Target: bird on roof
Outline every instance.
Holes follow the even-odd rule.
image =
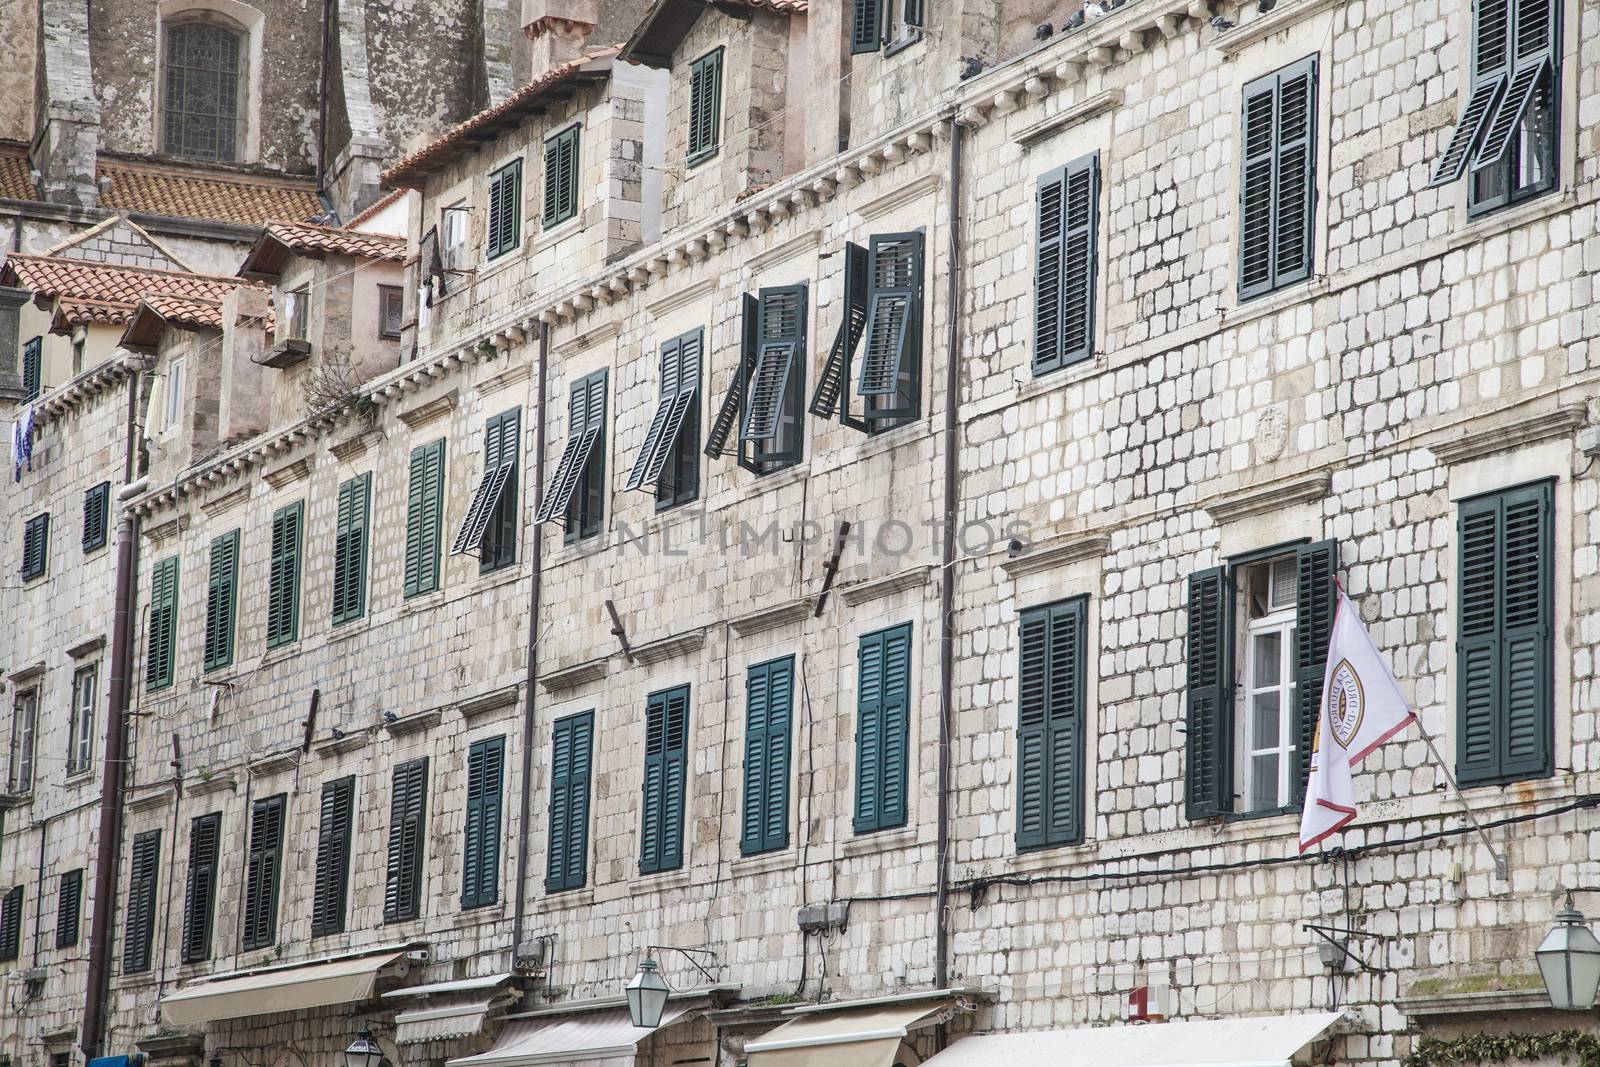
[[[1213,17],[1210,22],[1211,27],[1219,31],[1224,31],[1233,28],[1236,24],[1231,20],[1223,16],[1219,15]]]
[[[1054,35],[1054,27],[1050,22],[1045,22],[1038,25],[1035,30],[1034,37],[1035,40],[1047,40]]]
[[[1086,21],[1092,21],[1101,18],[1107,13],[1107,9],[1099,3],[1094,0],[1089,0],[1084,6],[1082,12]]]

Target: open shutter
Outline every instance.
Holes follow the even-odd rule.
[[[853,243],[846,243],[844,259],[843,309],[839,327],[813,394],[809,408],[810,414],[826,419],[839,410],[843,422],[850,425],[847,402],[841,406],[844,388],[850,377],[850,370],[855,351],[865,330],[870,289],[869,253],[867,249]]]
[[[1468,100],[1430,179],[1429,187],[1449,183],[1461,177],[1482,141],[1490,119],[1496,113],[1509,81],[1509,58],[1510,0],[1475,0],[1473,7],[1473,41],[1472,88]]]
[[[788,845],[788,790],[793,670],[793,657],[754,666],[747,672],[747,720],[745,746],[744,803],[741,836],[741,852],[746,855],[781,849]]]
[[[462,907],[472,907],[498,902],[500,841],[504,756],[504,737],[497,737],[472,744],[468,756],[468,791],[463,850],[463,880]]]
[[[909,371],[908,363],[918,357],[922,263],[922,234],[915,232],[873,236],[870,247],[870,292],[865,330],[866,348],[859,374],[858,391],[861,396],[893,396],[899,391],[901,376]]]
[[[191,822],[189,860],[182,935],[181,958],[184,963],[202,961],[210,958],[216,887],[220,847],[221,813],[211,813],[194,818]]]
[[[385,922],[405,921],[416,918],[420,912],[420,904],[425,824],[427,756],[400,765],[394,770],[384,914]]]
[[[404,596],[411,597],[438,589],[439,547],[444,459],[444,440],[440,439],[412,450],[410,454],[405,555]]]
[[[646,486],[654,487],[658,484],[668,461],[675,454],[678,440],[688,419],[688,415],[698,394],[703,348],[703,330],[697,329],[678,337],[679,347],[678,366],[676,370],[676,393],[672,400],[665,426],[652,459],[643,476]]]
[[[266,642],[269,649],[294,641],[298,635],[299,579],[303,514],[303,502],[297,502],[278,510],[273,516],[269,581],[268,616]]]
[[[875,52],[881,47],[883,39],[884,5],[891,0],[851,0],[851,28],[850,47],[852,54]]]
[[[1232,810],[1232,710],[1231,706],[1232,646],[1231,640],[1233,584],[1225,566],[1198,571],[1189,576],[1188,591],[1186,752],[1187,756],[1187,817],[1192,820],[1215,816]]]
[[[1304,800],[1326,673],[1326,662],[1337,600],[1338,545],[1333,539],[1299,547],[1296,551],[1297,588],[1295,646],[1296,677],[1295,752],[1297,767],[1292,780],[1291,804],[1299,806]]]
[[[83,872],[81,868],[62,874],[59,879],[55,935],[55,947],[64,948],[76,945],[79,939]]]
[[[129,892],[124,935],[123,974],[141,973],[150,969],[157,897],[157,877],[159,861],[160,829],[138,833],[133,840],[129,869]]]
[[[344,931],[346,902],[353,823],[355,777],[348,776],[323,785],[321,794],[316,862],[313,887],[312,932],[313,936]]]
[[[589,464],[595,448],[599,446],[604,424],[605,392],[608,373],[602,370],[572,383],[569,397],[568,437],[553,477],[548,485],[535,518],[537,522],[554,520],[563,521],[572,503],[573,495]]]
[[[1507,152],[1524,115],[1543,82],[1552,75],[1557,20],[1553,0],[1509,0],[1509,10],[1501,10],[1496,3],[1480,3],[1478,12],[1480,57],[1492,60],[1505,51],[1506,89],[1484,119],[1482,143],[1472,162],[1472,168],[1486,167],[1500,161]],[[1508,41],[1503,38],[1508,23],[1512,32]]]
[[[211,541],[203,669],[208,670],[230,665],[233,660],[240,532],[235,529]]]
[[[582,887],[586,881],[588,806],[594,712],[585,712],[556,721],[553,732],[551,796],[547,856],[546,890],[551,892]]]
[[[340,484],[337,511],[332,622],[338,624],[359,618],[364,614],[371,473],[365,473]]]
[[[281,794],[254,802],[251,815],[243,924],[243,947],[248,950],[272,945],[276,939],[276,923],[281,876],[283,825],[286,802],[286,795]]]
[[[659,354],[660,378],[660,395],[643,443],[625,482],[624,490],[639,489],[645,485],[645,475],[661,445],[661,440],[670,416],[674,400],[677,396],[681,346],[681,338],[673,338],[662,345]]]
[[[744,293],[741,297],[741,345],[738,365],[730,381],[717,415],[712,425],[704,451],[709,458],[720,458],[726,450],[728,439],[745,406],[744,401],[754,369],[759,323],[759,299],[752,294]]]
[[[746,407],[742,441],[768,442],[777,437],[793,383],[793,363],[805,337],[805,288],[804,284],[762,290],[759,303],[758,349]]]

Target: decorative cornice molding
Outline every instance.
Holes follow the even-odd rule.
[[[550,693],[564,692],[601,679],[607,675],[609,667],[609,656],[604,656],[541,674],[539,682]]]
[[[454,705],[464,720],[470,721],[506,707],[513,706],[517,703],[520,695],[520,686],[515,684],[460,701]]]
[[[646,305],[645,309],[651,317],[657,318],[682,308],[714,292],[717,288],[717,278],[705,278],[666,295]]]
[[[1319,501],[1329,494],[1331,487],[1331,472],[1322,471],[1266,484],[1251,484],[1232,491],[1220,493],[1201,502],[1201,506],[1216,523],[1226,523],[1250,516],[1275,512],[1289,505]]]
[[[1550,997],[1541,984],[1530,988],[1403,996],[1396,998],[1395,1005],[1405,1014],[1412,1017],[1475,1014],[1490,1014],[1499,1015],[1506,1012],[1550,1011]],[[1538,975],[1528,976],[1534,981],[1538,981]]]
[[[889,576],[867,579],[860,579],[839,585],[838,592],[841,599],[847,606],[856,606],[893,595],[900,592],[919,588],[925,585],[934,568],[931,564],[924,564]]]
[[[187,530],[190,524],[190,516],[185,514],[176,516],[168,521],[148,527],[145,531],[145,536],[151,543],[153,547],[158,547],[167,540],[182,533]]]
[[[148,356],[119,349],[104,362],[51,391],[36,402],[36,425],[40,428],[75,411],[84,404],[110,390],[133,374],[148,369],[154,361]]]
[[[750,636],[803,620],[813,611],[810,599],[797,599],[784,602],[775,606],[761,609],[730,620],[729,625],[739,636]]]
[[[1449,438],[1425,446],[1441,463],[1455,464],[1574,433],[1588,420],[1584,404],[1570,404],[1541,412],[1507,423],[1490,418],[1472,419],[1458,429],[1453,428]]]
[[[416,430],[448,414],[455,406],[458,394],[456,390],[451,390],[443,395],[427,402],[397,413],[397,417],[411,429]]]
[[[328,451],[341,462],[348,462],[364,454],[372,442],[385,437],[381,428],[371,427],[360,431],[329,445]]]
[[[620,326],[614,319],[582,334],[573,337],[553,347],[553,352],[559,356],[568,356],[587,349],[608,340],[615,339],[620,333]]]
[[[443,710],[442,706],[399,717],[386,723],[385,728],[391,736],[405,736],[430,730],[441,721]]]
[[[20,683],[28,681],[35,677],[44,674],[47,665],[42,660],[32,664],[18,669],[12,672],[7,676],[9,681],[13,683]]]
[[[478,383],[476,388],[480,395],[487,395],[527,380],[531,378],[533,366],[531,362],[524,361],[515,363],[509,368]]]
[[[251,486],[245,485],[201,503],[201,509],[207,516],[213,518],[248,500],[251,493]]]
[[[706,631],[700,628],[632,647],[632,654],[635,662],[648,666],[695,652],[704,646],[706,639]]]
[[[1012,140],[1026,148],[1032,147],[1035,143],[1067,128],[1119,107],[1124,99],[1122,89],[1110,89],[1089,97],[1023,129],[1013,136]]]
[[[226,790],[232,792],[237,790],[237,782],[231,773],[224,773],[194,781],[185,788],[185,797],[196,797],[208,795]]]
[[[880,196],[857,207],[853,213],[857,215],[864,221],[870,221],[918,198],[938,188],[942,180],[942,175],[933,172],[914,179]]]
[[[1103,557],[1109,549],[1110,537],[1105,533],[1075,533],[1025,546],[1021,555],[1001,562],[1001,568],[1013,579],[1074,563]]]
[[[294,769],[299,763],[299,753],[297,749],[287,749],[267,754],[250,761],[246,766],[247,773],[254,778],[265,777]]]
[[[131,794],[127,801],[127,807],[130,812],[139,813],[151,811],[167,806],[173,799],[174,791],[170,782],[156,784],[150,787]]]
[[[329,759],[364,748],[372,741],[372,731],[368,729],[359,729],[319,744],[315,749],[320,759]]]
[[[308,477],[312,467],[312,457],[308,455],[270,471],[264,472],[262,477],[276,490],[280,490]]]
[[[1263,40],[1275,33],[1286,29],[1298,22],[1330,8],[1342,4],[1345,0],[1299,0],[1280,6],[1268,13],[1217,35],[1210,44],[1213,49],[1231,58],[1246,48]],[[1249,5],[1242,5],[1240,11],[1245,11]]]
[[[749,259],[746,264],[752,273],[758,273],[779,265],[820,246],[822,235],[820,230],[813,229],[799,235]]]
[[[66,653],[69,658],[74,660],[86,658],[106,645],[106,636],[102,633],[90,637],[67,649]]]

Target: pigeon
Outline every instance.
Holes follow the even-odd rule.
[[[981,58],[969,56],[961,56],[960,79],[964,81],[976,76],[984,69],[984,63]]]
[[[1086,21],[1092,21],[1103,17],[1106,13],[1106,9],[1099,3],[1094,0],[1089,0],[1083,7],[1082,12]]]
[[[1050,22],[1045,22],[1038,25],[1035,30],[1034,39],[1042,41],[1050,39],[1054,33],[1054,28]]]
[[[399,717],[394,711],[383,711],[383,720],[385,724],[393,724],[399,721]]]
[[[346,736],[345,732],[336,726],[330,728],[333,739],[338,740],[342,739]]]
[[[1063,31],[1076,29],[1082,26],[1084,22],[1084,15],[1082,10],[1080,9],[1063,25]]]
[[[1258,13],[1265,14],[1269,12],[1276,6],[1277,0],[1258,0]]]
[[[1210,21],[1211,27],[1219,31],[1224,31],[1233,28],[1236,24],[1231,20],[1223,16],[1219,15],[1213,17]]]

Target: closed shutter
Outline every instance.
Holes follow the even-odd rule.
[[[22,913],[24,904],[24,890],[20,884],[11,888],[0,901],[0,961],[12,961],[18,959],[20,954]]]
[[[1295,645],[1295,756],[1297,764],[1291,783],[1291,804],[1298,807],[1304,801],[1326,673],[1326,663],[1337,601],[1338,544],[1333,539],[1299,547],[1296,551],[1297,587]]]
[[[691,71],[688,163],[692,165],[715,154],[720,144],[720,108],[723,50],[719,48],[693,62]]]
[[[515,250],[520,241],[520,193],[521,161],[517,160],[495,172],[490,179],[486,258],[492,259]]]
[[[799,285],[762,289],[759,299],[758,345],[746,408],[742,440],[775,447],[785,418],[792,422],[798,415],[799,384],[795,380],[794,367],[803,349],[806,321],[806,286]]]
[[[428,758],[423,757],[400,765],[394,770],[384,910],[384,921],[393,922],[414,919],[419,916],[422,884]]]
[[[884,31],[884,5],[892,0],[849,0],[851,7],[851,28],[850,47],[852,54],[867,53],[877,51],[883,43]]]
[[[1036,192],[1035,344],[1032,366],[1036,375],[1085,360],[1092,354],[1099,184],[1098,154],[1092,154],[1040,177]]]
[[[747,856],[788,847],[788,809],[789,761],[794,659],[789,657],[751,667],[747,673],[747,715],[744,761],[744,787],[741,850]]]
[[[220,847],[221,813],[211,813],[194,818],[191,822],[189,856],[181,944],[181,960],[186,963],[210,959]]]
[[[1312,56],[1245,85],[1243,108],[1243,160],[1240,193],[1240,219],[1239,298],[1254,297],[1311,276],[1312,230],[1315,196],[1315,129],[1317,57]]]
[[[575,125],[547,139],[545,143],[543,206],[543,226],[549,228],[575,216],[578,197],[578,153],[580,128]]]
[[[340,485],[337,506],[332,607],[332,621],[335,625],[360,618],[364,614],[368,545],[371,476],[370,471],[347,480]]]
[[[312,932],[314,936],[344,931],[351,844],[353,832],[355,777],[348,776],[325,784],[321,793],[312,914]]]
[[[24,527],[23,554],[20,574],[24,582],[44,575],[47,569],[49,534],[49,514],[45,513],[34,517],[28,520]]]
[[[1483,124],[1483,141],[1472,161],[1472,169],[1490,166],[1501,161],[1508,151],[1527,111],[1541,87],[1553,74],[1558,13],[1552,0],[1509,0],[1509,10],[1500,9],[1501,1],[1480,2],[1477,21],[1481,34],[1477,44],[1488,53],[1484,58],[1499,62],[1504,70],[1505,91],[1489,110]],[[1509,39],[1504,36],[1508,25],[1511,31]],[[1475,86],[1481,83],[1475,75]]]
[[[594,713],[590,711],[557,720],[553,727],[551,787],[545,889],[550,892],[583,887],[586,881],[589,795],[592,755]]]
[[[1547,775],[1552,769],[1553,691],[1552,599],[1553,487],[1548,481],[1462,502],[1458,514],[1458,636],[1457,641],[1458,777],[1462,784],[1505,782]]]
[[[160,829],[153,829],[137,834],[133,840],[129,866],[127,911],[125,921],[122,971],[126,975],[150,970],[157,901]]]
[[[870,285],[865,333],[866,348],[858,378],[858,392],[863,396],[893,396],[903,389],[903,376],[911,375],[920,356],[922,253],[922,234],[917,232],[874,236],[870,244]]]
[[[275,511],[272,524],[266,644],[269,649],[295,641],[298,636],[299,588],[304,502],[297,502]]]
[[[412,450],[409,463],[404,590],[404,597],[412,597],[434,591],[439,587],[439,559],[441,512],[443,497],[445,443],[442,438]]]
[[[850,371],[855,352],[865,331],[870,293],[870,254],[866,248],[847,241],[844,254],[843,305],[840,324],[809,404],[810,413],[820,418],[829,418],[837,411],[845,424],[861,428],[850,418],[848,402],[844,400],[844,389],[850,378]]]
[[[156,563],[152,570],[146,674],[146,689],[152,691],[167,687],[173,682],[177,612],[178,582],[178,558],[174,556]]]
[[[90,552],[105,546],[108,539],[110,482],[103,482],[85,492],[81,543],[84,552]]]
[[[1187,817],[1192,820],[1215,816],[1232,810],[1232,618],[1233,584],[1225,566],[1193,572],[1188,579],[1186,697]]]
[[[858,650],[858,679],[857,774],[854,827],[857,833],[900,827],[906,823],[911,627],[907,624],[861,637]]]
[[[676,869],[681,866],[686,768],[689,688],[680,687],[649,695],[647,706],[640,872],[647,873]]]
[[[203,669],[209,670],[230,665],[233,660],[240,531],[234,530],[212,540],[210,548]]]
[[[59,879],[55,937],[55,947],[64,948],[76,945],[79,940],[83,874],[82,868],[64,873]]]
[[[475,743],[469,748],[467,794],[463,851],[463,872],[462,907],[467,908],[493,904],[498,901],[501,822],[505,738],[497,737]]]
[[[1020,619],[1020,655],[1017,748],[1017,847],[1022,850],[1073,844],[1083,839],[1083,795],[1086,601],[1082,598],[1025,611]]]
[[[283,837],[286,795],[280,794],[256,801],[252,808],[248,852],[242,932],[243,948],[248,950],[272,945],[275,941],[281,877]]]
[[[22,357],[22,373],[23,403],[30,402],[38,397],[42,389],[42,338],[34,337],[24,343]]]

